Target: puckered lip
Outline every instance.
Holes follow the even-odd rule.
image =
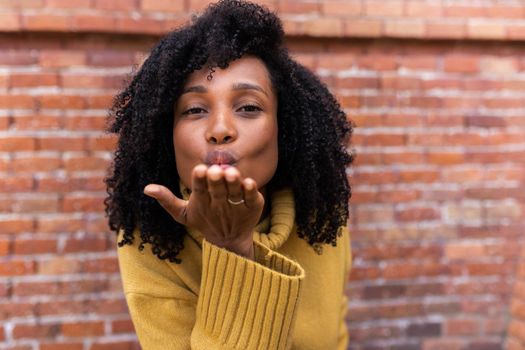
[[[226,150],[214,150],[207,153],[205,158],[204,163],[209,166],[213,165],[228,166],[233,166],[237,163],[237,159],[235,155],[231,152]]]

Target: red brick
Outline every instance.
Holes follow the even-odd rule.
[[[92,6],[98,9],[106,10],[119,11],[131,11],[137,9],[136,5],[137,1],[121,0],[106,1],[104,0],[94,0]]]
[[[412,208],[408,208],[404,210],[398,210],[396,213],[396,219],[399,221],[418,221],[418,222],[422,221],[435,220],[440,218],[440,213],[433,208],[420,208],[414,207]]]
[[[374,134],[370,135],[366,135],[364,138],[364,146],[400,146],[406,144],[406,139],[404,135],[388,134]]]
[[[60,293],[63,294],[72,295],[92,293],[98,293],[106,291],[108,288],[108,283],[106,277],[102,280],[89,280],[69,281],[65,283],[60,283]]]
[[[22,14],[22,26],[25,30],[34,31],[67,31],[70,27],[70,17],[63,15],[48,14],[42,13],[37,14]]]
[[[363,6],[361,2],[353,0],[330,0],[321,2],[321,11],[324,15],[329,16],[356,16],[361,15],[363,10]]]
[[[89,350],[140,350],[140,346],[137,342],[127,341],[111,341],[113,342],[98,343],[96,342],[92,344],[89,348]]]
[[[405,170],[399,172],[399,177],[401,182],[416,183],[422,182],[425,183],[432,183],[438,181],[440,177],[440,173],[438,171],[428,170]]]
[[[418,191],[412,190],[398,190],[388,191],[384,190],[378,194],[378,202],[386,203],[390,203],[409,202],[416,200],[420,195]]]
[[[74,232],[80,230],[83,226],[83,220],[73,216],[58,216],[56,217],[45,218],[43,217],[39,217],[36,224],[36,231],[39,233],[51,233]]]
[[[398,57],[390,55],[384,54],[363,54],[356,58],[356,62],[358,67],[366,69],[381,71],[392,71],[398,69]]]
[[[121,17],[117,17],[116,30],[118,32],[132,33],[149,34],[159,35],[157,34],[164,34],[164,25],[162,21],[157,19],[140,17],[142,18]]]
[[[110,67],[127,67],[131,66],[134,62],[134,58],[132,53],[128,52],[108,51],[94,51],[89,54],[87,63],[91,66]]]
[[[0,262],[0,276],[15,276],[26,275],[34,273],[35,269],[35,265],[33,261],[25,260],[12,260]]]
[[[475,56],[450,55],[444,58],[444,67],[445,71],[449,72],[466,73],[474,73],[479,71],[479,58]]]
[[[38,274],[43,275],[51,275],[70,274],[77,273],[81,272],[82,268],[82,262],[73,258],[66,257],[60,256],[55,256],[45,260],[39,260],[38,263],[37,270]]]
[[[107,93],[109,94],[99,95],[91,95],[87,96],[86,100],[87,103],[86,108],[91,109],[102,109],[106,110],[110,108],[112,104],[114,99],[114,95]]]
[[[22,324],[17,324],[13,329],[13,337],[16,339],[24,339],[28,338],[31,339],[38,338],[36,339],[45,338],[54,338],[60,334],[60,329],[58,324],[47,324],[49,325],[41,324],[36,325]]]
[[[208,0],[189,0],[189,12],[192,13],[199,13],[203,11],[210,3]]]
[[[467,23],[467,37],[474,39],[495,39],[502,40],[506,38],[506,27],[504,24],[487,21],[476,21],[472,20]]]
[[[82,51],[75,51],[53,50],[44,50],[40,52],[39,62],[42,67],[51,68],[57,68],[77,66],[84,66],[86,63],[86,53]]]
[[[414,1],[412,0],[405,3],[405,14],[407,17],[428,18],[437,17],[441,17],[443,12],[443,6],[439,3],[429,3],[418,1]]]
[[[142,0],[140,6],[142,10],[147,11],[173,12],[177,13],[179,12],[183,12],[185,7],[183,1],[161,0]]]
[[[4,234],[16,234],[25,232],[29,232],[34,230],[34,223],[33,219],[4,219],[0,221],[0,231]]]
[[[26,50],[0,50],[0,64],[4,65],[15,66],[20,66],[31,65],[37,62],[37,57],[34,51]]]
[[[88,138],[87,141],[87,145],[86,149],[90,151],[113,151],[116,149],[117,145],[117,141],[118,141],[116,137],[99,137],[95,138]]]
[[[99,212],[104,211],[103,198],[99,196],[87,196],[69,195],[65,195],[63,200],[63,204],[62,211],[67,212]]]
[[[421,81],[419,78],[415,78],[398,76],[383,76],[381,83],[382,88],[386,89],[401,90],[421,90]]]
[[[33,109],[35,106],[35,100],[33,96],[25,95],[21,95],[11,94],[9,95],[0,95],[0,104],[3,108],[14,109]]]
[[[11,241],[7,239],[0,239],[0,257],[2,256],[6,256],[10,254],[11,254]],[[4,286],[0,284],[0,296],[6,296],[3,294],[6,294],[4,289]]]
[[[104,323],[101,321],[94,321],[92,322],[83,322],[69,323],[65,323],[61,325],[61,332],[64,336],[71,337],[94,336],[99,336],[104,335]]]
[[[20,302],[16,302],[12,300],[8,300],[7,302],[0,303],[0,317],[4,320],[11,318],[18,317],[35,317],[35,307],[34,303],[30,303],[28,302],[24,303]]]
[[[52,315],[63,315],[86,314],[87,312],[85,305],[86,304],[86,300],[79,300],[79,301],[71,299],[64,301],[56,301],[56,298],[53,298],[48,301],[43,301],[36,304],[36,309],[39,315],[43,316]]]
[[[379,79],[376,77],[349,77],[347,78],[340,78],[336,80],[336,87],[339,89],[365,89],[369,88],[377,89],[379,86]]]
[[[82,178],[63,177],[53,176],[48,176],[42,175],[37,179],[36,188],[36,192],[70,192],[82,190],[86,190],[86,180]]]
[[[302,14],[300,15],[307,14],[318,14],[320,10],[320,6],[316,2],[296,0],[289,0],[285,1],[278,1],[278,9],[279,13],[285,14]]]
[[[10,87],[28,87],[51,86],[58,86],[58,78],[57,74],[51,73],[32,73],[30,74],[11,74],[9,78],[9,83]]]
[[[65,169],[70,172],[79,171],[87,171],[102,170],[106,169],[109,165],[109,160],[101,157],[89,156],[83,157],[73,157],[65,159],[64,162]]]
[[[58,169],[61,165],[61,159],[57,156],[18,156],[12,160],[12,170],[16,172],[23,173],[29,173],[50,171],[54,171]]]
[[[5,152],[26,151],[35,151],[35,139],[31,137],[0,137],[0,152]]]
[[[458,183],[466,182],[470,182],[481,181],[483,177],[482,178],[482,173],[481,169],[474,168],[462,169],[456,169],[449,167],[447,169],[443,169],[442,173],[442,177],[443,181],[448,182],[460,182]]]
[[[62,117],[58,116],[36,114],[34,115],[14,116],[13,119],[14,124],[12,126],[13,129],[18,130],[43,130],[41,129],[55,130],[60,129]]]
[[[393,209],[389,208],[382,207],[381,209],[358,208],[355,214],[354,213],[354,218],[357,224],[378,223],[393,222],[394,220]]]
[[[20,31],[22,25],[19,14],[16,12],[3,12],[1,13],[0,14],[0,30],[3,32],[11,32],[9,31],[15,32]]]
[[[424,155],[419,152],[401,152],[397,153],[382,153],[381,157],[383,164],[389,165],[400,164],[420,164],[424,162]]]
[[[28,192],[32,190],[33,186],[33,180],[31,177],[23,176],[6,176],[0,177],[0,192],[10,193],[23,192]]]
[[[64,253],[92,252],[98,252],[105,251],[108,247],[107,240],[106,238],[88,237],[89,238],[75,239],[68,239],[65,244],[64,249]]]
[[[429,38],[438,39],[459,39],[466,38],[467,34],[467,29],[466,25],[463,21],[457,22],[446,22],[441,20],[439,21],[435,20],[431,20],[426,22],[426,30],[425,37],[431,39]]]
[[[75,14],[71,19],[71,29],[75,31],[82,31],[105,32],[110,32],[116,29],[117,22],[116,18],[111,16],[104,16],[100,14],[95,15],[91,15]]]
[[[96,130],[100,131],[105,129],[107,125],[107,117],[103,116],[73,116],[71,117],[66,117],[64,120],[64,128],[74,130]]]
[[[423,340],[421,349],[424,350],[464,350],[464,341],[460,340],[436,339],[427,339]]]
[[[302,32],[307,35],[314,36],[325,36],[336,37],[343,36],[344,32],[344,25],[343,21],[337,18],[314,18],[312,19],[306,19],[302,24]]]
[[[57,252],[57,240],[53,239],[47,239],[49,240],[41,239],[33,239],[31,240],[15,240],[13,246],[14,254],[28,255],[31,254],[51,254]]]
[[[41,343],[40,346],[40,350],[83,350],[84,348],[83,343],[79,343],[63,342],[58,343],[52,342],[54,343]]]
[[[86,149],[86,139],[83,137],[40,137],[35,141],[37,141],[37,145],[36,149],[46,151],[63,151],[61,152],[70,151],[82,151]]]
[[[86,300],[86,312],[90,312],[105,315],[120,314],[124,314],[128,313],[128,309],[124,298],[115,299]]]
[[[486,17],[486,8],[482,6],[476,4],[470,5],[458,5],[453,4],[444,7],[444,13],[443,13],[445,17],[458,17],[463,18],[482,17]]]
[[[119,269],[118,262],[116,258],[102,258],[98,259],[94,259],[90,260],[87,259],[83,261],[83,266],[82,271],[85,273],[118,273]]]
[[[60,95],[43,95],[38,98],[39,103],[42,108],[53,109],[82,109],[86,107],[86,102],[83,96],[73,95]]]
[[[443,153],[434,152],[427,154],[428,163],[429,162],[433,164],[444,165],[446,165],[459,164],[464,162],[465,156],[461,153],[455,153],[451,152],[449,153],[441,152]]]
[[[365,3],[365,10],[364,8],[365,15],[373,17],[385,17],[402,16],[403,12],[404,5],[402,1],[395,0],[391,0],[387,2],[383,1],[375,0],[367,0]]]
[[[56,295],[59,290],[59,285],[55,282],[18,282],[13,285],[13,294],[20,297],[24,296],[47,295]]]
[[[362,18],[356,19],[344,19],[344,33],[346,36],[365,37],[376,37],[381,35],[383,30],[383,24],[381,20]]]
[[[91,0],[46,0],[46,7],[57,8],[64,8],[71,9],[86,8],[86,9],[91,7]]]
[[[412,38],[421,38],[424,36],[426,27],[424,21],[417,19],[389,19],[385,21],[384,27],[384,31],[385,35],[389,37]]]
[[[485,15],[490,18],[510,18],[521,19],[525,14],[525,10],[522,4],[517,4],[514,6],[508,6],[504,4],[494,4],[485,8]]]
[[[0,2],[2,8],[13,8],[22,9],[27,8],[36,9],[44,7],[44,0],[2,0],[1,4]]]
[[[507,34],[507,38],[512,40],[521,39],[525,38],[525,25],[521,24],[511,24],[506,27]]]
[[[112,333],[114,334],[125,333],[133,333],[135,332],[133,324],[130,320],[115,320],[111,322]]]
[[[26,197],[14,198],[12,201],[12,211],[16,213],[36,213],[55,212],[58,208],[58,198],[55,196],[51,197]]]

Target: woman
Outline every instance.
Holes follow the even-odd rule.
[[[327,89],[311,72],[291,59],[282,44],[283,32],[280,20],[265,8],[244,1],[224,0],[212,5],[191,24],[170,33],[159,42],[127,88],[117,96],[113,109],[115,119],[109,130],[120,135],[111,175],[106,180],[109,196],[106,201],[110,227],[118,233],[118,255],[125,295],[142,349],[346,349],[347,333],[344,320],[346,305],[344,287],[350,264],[349,236],[346,228],[350,190],[344,169],[353,159],[344,149],[352,130],[337,102]]]

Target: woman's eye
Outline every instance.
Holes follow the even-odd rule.
[[[197,107],[192,107],[194,108],[190,108],[182,113],[184,115],[195,114],[199,114],[203,112],[205,112],[205,110],[201,108]]]
[[[246,106],[242,106],[240,109],[245,112],[254,112],[261,111],[263,110],[259,107],[254,105],[244,105]]]

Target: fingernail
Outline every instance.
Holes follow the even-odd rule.
[[[248,190],[252,190],[254,187],[254,185],[252,181],[247,181],[245,184],[245,189]]]
[[[153,196],[158,193],[158,189],[159,190],[158,186],[152,185],[147,185],[144,189],[144,194],[151,196]]]

